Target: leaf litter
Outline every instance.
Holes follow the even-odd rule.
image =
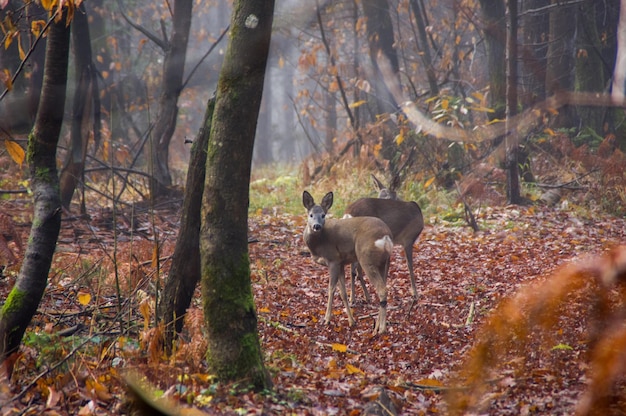
[[[130,369],[183,407],[194,406],[210,414],[362,414],[381,386],[400,414],[447,414],[450,410],[446,393],[459,387],[456,376],[475,345],[481,328],[500,302],[531,284],[545,281],[559,266],[571,264],[581,255],[604,253],[625,240],[625,220],[607,216],[577,216],[575,212],[549,208],[506,207],[484,208],[477,218],[482,231],[440,222],[428,225],[413,248],[419,299],[412,308],[409,276],[400,246],[394,249],[388,280],[388,333],[371,336],[378,307],[366,303],[359,285],[353,310],[358,325],[350,328],[339,297],[335,295],[330,325],[322,325],[328,286],[328,269],[312,261],[302,240],[303,217],[288,215],[254,215],[249,222],[251,277],[258,316],[258,328],[267,365],[275,384],[274,392],[247,392],[245,385],[218,383],[202,370],[206,346],[199,289],[191,305],[176,353],[167,359],[154,348],[154,296],[156,288],[153,241],[148,214],[118,225],[118,270],[124,302],[119,308],[115,290],[115,273],[110,257],[115,241],[108,211],[91,212],[91,220],[76,218],[64,220],[49,286],[15,364],[9,386],[0,390],[2,414],[50,412],[94,414],[127,413],[122,375]],[[510,345],[504,361],[480,375],[488,385],[477,408],[484,414],[572,414],[592,378],[589,369],[589,296],[572,296],[559,309],[552,331],[528,331],[523,346]],[[160,288],[169,266],[167,261],[173,250],[179,215],[177,209],[164,209],[154,216],[162,240]],[[26,241],[29,224],[22,204],[4,203],[2,212],[15,215],[15,226]],[[19,264],[8,267],[0,284],[0,294],[4,299],[13,283]],[[74,335],[62,338],[58,333],[76,326]],[[368,289],[375,301],[375,293],[368,282]]]

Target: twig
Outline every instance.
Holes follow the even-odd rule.
[[[295,334],[301,335],[299,332],[287,327],[281,323],[260,317],[258,318],[262,320],[269,325],[276,328]],[[333,348],[333,344],[324,343],[313,340],[309,340],[316,345],[326,348]],[[346,352],[355,355],[360,355],[360,353],[354,350],[347,349]]]
[[[194,74],[201,64],[209,55],[220,42],[224,37],[230,28],[229,24],[220,35],[217,40],[213,43],[209,49],[200,59],[196,64],[191,70],[188,75],[186,79],[181,86],[181,90],[185,88]]]
[[[133,22],[125,13],[123,9],[121,0],[117,1],[121,16],[134,28],[154,42],[158,46],[165,52],[169,47],[167,40],[162,40],[156,35],[145,28]]]
[[[44,35],[51,24],[56,18],[58,14],[60,9],[57,8],[56,12],[47,20],[46,24],[37,37],[21,62],[11,79],[11,83],[13,84],[22,70],[26,62],[30,56],[34,51],[37,45],[40,40]],[[9,88],[7,87],[0,96],[1,101],[9,91]]]
[[[86,339],[80,344],[73,349],[61,360],[51,367],[47,369],[36,377],[28,384],[16,395],[7,401],[1,404],[0,407],[1,408],[13,402],[22,398],[26,393],[29,390],[37,384],[39,380],[46,376],[58,368],[62,365],[67,361],[86,344],[96,337],[107,333],[105,332],[100,332],[92,335]]]
[[[475,301],[472,301],[470,305],[470,309],[468,313],[468,316],[465,323],[465,326],[469,326],[473,321],[475,314]]]

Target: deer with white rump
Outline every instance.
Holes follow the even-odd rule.
[[[413,302],[417,299],[417,292],[412,262],[413,245],[423,230],[424,226],[423,214],[418,204],[412,201],[408,202],[398,200],[395,189],[388,189],[372,174],[375,184],[379,191],[379,198],[361,198],[350,205],[345,212],[345,218],[354,217],[378,217],[388,226],[392,233],[392,238],[395,245],[401,245],[404,249],[410,277]],[[359,280],[367,301],[371,303],[371,299],[362,276],[364,271],[354,264],[352,268],[350,302],[354,302],[355,282],[355,275]]]
[[[385,223],[378,218],[366,217],[339,219],[326,219],[326,215],[333,202],[333,193],[329,192],[324,196],[320,205],[316,204],[309,192],[303,191],[303,204],[307,211],[307,224],[303,233],[304,240],[312,255],[321,264],[327,265],[330,273],[328,292],[328,302],[324,322],[329,324],[332,313],[332,301],[337,284],[339,283],[340,295],[347,312],[350,326],[356,323],[347,300],[344,266],[357,261],[365,271],[376,290],[379,300],[379,311],[374,330],[374,334],[386,332],[386,316],[387,292],[386,283],[390,256],[393,246],[391,232]]]

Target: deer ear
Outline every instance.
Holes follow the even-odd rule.
[[[328,192],[323,198],[321,203],[321,207],[325,210],[323,211],[328,211],[332,205],[333,203],[333,192]]]
[[[304,190],[302,199],[304,207],[308,210],[315,205],[314,199],[313,198],[309,192],[305,191]]]
[[[377,190],[380,191],[385,188],[385,187],[381,181],[377,178],[376,178],[374,174],[371,174],[372,179]]]

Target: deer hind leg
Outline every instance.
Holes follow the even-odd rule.
[[[364,273],[362,268],[359,263],[356,262],[351,264],[351,287],[350,300],[350,304],[354,304],[354,299],[356,290],[355,283],[355,277],[358,279],[363,290],[367,303],[371,303],[371,298],[369,293],[366,287],[365,282],[363,278]]]
[[[364,266],[365,271],[374,287],[375,287],[376,292],[379,299],[379,311],[373,334],[383,334],[386,330],[386,317],[387,295],[386,279],[389,262],[388,259],[380,268],[373,265]]]
[[[406,260],[410,277],[411,285],[411,290],[414,301],[417,299],[417,291],[415,278],[412,260],[413,248],[413,242],[409,245],[404,247],[405,255]]]

